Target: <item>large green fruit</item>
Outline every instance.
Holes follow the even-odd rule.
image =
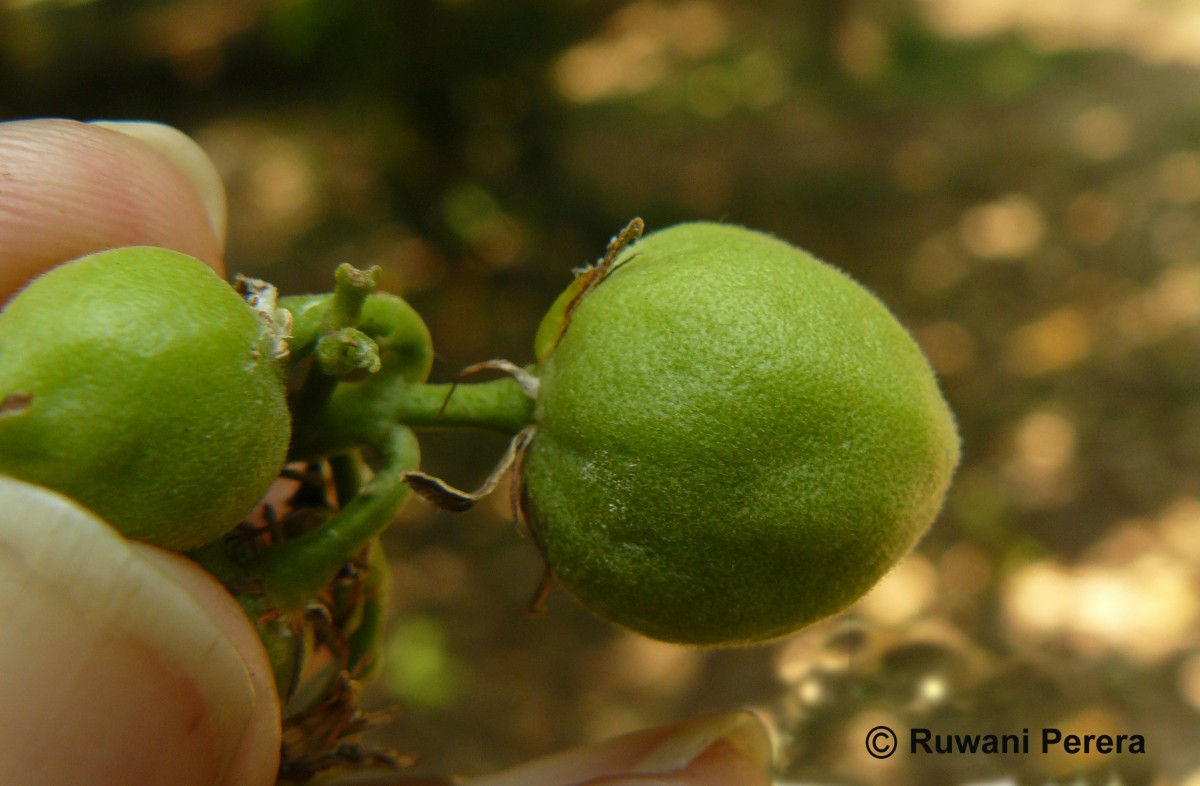
[[[281,469],[288,443],[290,420],[271,327],[215,272],[194,258],[160,248],[134,247],[102,252],[59,266],[35,280],[0,312],[0,472],[56,489],[84,504],[129,536],[174,549],[190,548],[225,534],[251,510]]]
[[[920,538],[938,512],[960,454],[955,423],[926,361],[912,339],[877,299],[836,269],[768,235],[728,225],[697,223],[675,226],[648,236],[624,252],[625,262],[577,304],[556,347],[544,348],[535,418],[538,428],[524,460],[524,502],[534,534],[557,580],[597,614],[657,639],[697,644],[747,643],[779,637],[845,608],[870,588]],[[559,332],[551,323],[538,332],[542,340]],[[561,319],[561,303],[546,319]]]

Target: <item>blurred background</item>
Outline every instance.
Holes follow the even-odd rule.
[[[386,287],[407,297],[428,320],[439,355],[434,378],[447,379],[466,363],[499,356],[526,364],[537,320],[576,267],[597,258],[611,234],[637,214],[653,229],[686,219],[728,220],[773,232],[842,267],[884,299],[927,351],[960,422],[966,455],[945,511],[917,551],[851,612],[770,647],[706,652],[657,644],[611,628],[556,591],[543,618],[523,614],[541,570],[533,544],[515,533],[502,501],[458,517],[413,502],[387,537],[396,577],[387,669],[367,697],[375,708],[400,702],[405,712],[374,740],[420,756],[412,773],[474,775],[575,743],[746,704],[767,712],[778,732],[780,783],[963,783],[1003,778],[1200,785],[1200,362],[1200,3],[1193,0],[619,0],[59,0],[0,0],[0,117],[144,118],[175,124],[203,144],[227,181],[230,200],[229,267],[296,291],[328,290],[336,262],[382,265]],[[1076,733],[1144,734],[1144,756],[866,756],[862,733],[876,724],[1001,733],[1056,726]],[[468,488],[484,476],[505,445],[498,436],[429,434],[425,469]]]

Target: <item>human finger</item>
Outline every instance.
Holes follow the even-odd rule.
[[[746,710],[684,721],[678,724],[640,731],[532,761],[512,769],[471,781],[468,786],[573,786],[586,783],[604,784],[608,786],[722,786],[735,783],[741,786],[771,786],[771,747],[768,732],[756,715]]]
[[[221,272],[225,208],[223,188],[214,167],[197,145],[180,132],[162,124],[93,124],[57,119],[0,122],[0,304],[29,279],[55,265],[98,250],[129,245],[153,245],[169,248],[201,259]]]
[[[0,643],[0,783],[48,786],[88,783],[94,786],[270,786],[279,750],[278,704],[261,647],[252,646],[253,631],[241,610],[212,580],[172,562],[179,559],[132,544],[96,516],[59,494],[15,479],[0,477],[0,625],[6,632]]]
[[[281,708],[270,663],[261,641],[246,614],[224,587],[197,564],[181,555],[148,544],[132,541],[129,546],[161,570],[164,574],[190,594],[208,614],[241,658],[246,669],[254,696],[249,717],[225,777],[219,786],[254,786],[258,784],[273,784],[279,767],[281,724]]]

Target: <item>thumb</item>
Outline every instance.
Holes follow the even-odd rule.
[[[128,786],[268,786],[274,782],[280,746],[278,704],[266,657],[247,618],[231,597],[198,569],[183,566],[184,558],[128,542],[108,525],[72,501],[40,487],[0,475],[0,671],[0,783],[13,786]]]

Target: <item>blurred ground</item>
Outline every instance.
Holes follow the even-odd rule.
[[[198,138],[219,165],[230,191],[229,268],[273,280],[287,291],[325,289],[337,261],[383,265],[387,287],[408,296],[431,324],[442,380],[467,363],[495,356],[528,363],[534,326],[573,268],[598,256],[611,233],[637,214],[653,229],[686,219],[721,219],[772,231],[843,267],[888,303],[928,352],[959,419],[967,454],[946,510],[917,552],[851,613],[773,647],[708,652],[657,645],[611,629],[556,593],[543,619],[522,615],[541,568],[531,543],[516,536],[501,506],[454,518],[414,503],[387,538],[397,574],[391,664],[371,702],[403,701],[408,710],[381,739],[422,756],[417,772],[475,774],[559,747],[691,714],[750,703],[772,712],[780,732],[782,779],[846,783],[959,783],[1016,774],[1033,783],[1082,771],[1101,783],[1115,764],[1125,782],[1200,785],[1200,363],[1200,3],[1184,0],[880,0],[736,3],[731,0],[649,0],[567,3],[548,0],[180,0],[176,2],[0,0],[0,117],[148,118],[174,124]],[[1142,757],[867,757],[861,734],[875,724],[1005,732],[1043,726],[1146,736]],[[494,437],[454,435],[427,440],[427,470],[468,486],[504,447]]]

